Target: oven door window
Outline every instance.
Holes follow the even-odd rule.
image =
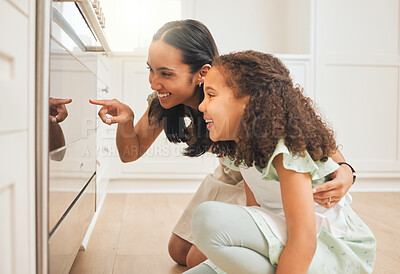
[[[88,48],[101,47],[100,43],[90,28],[77,4],[74,2],[52,2],[52,37],[73,53],[78,47],[80,51],[87,51]]]
[[[89,98],[96,98],[97,92],[97,79],[91,68],[92,64],[96,64],[97,55],[93,53],[84,53],[75,48],[74,53],[67,50],[65,46],[54,39],[51,39],[50,68],[49,129],[49,229],[50,235],[61,222],[71,205],[96,171],[96,138],[95,129],[97,111],[95,106],[89,103]]]

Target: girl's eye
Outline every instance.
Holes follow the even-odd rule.
[[[209,99],[210,98],[214,97],[214,95],[212,94],[208,94]]]
[[[149,71],[153,71],[151,67],[149,66],[147,66],[147,68]]]

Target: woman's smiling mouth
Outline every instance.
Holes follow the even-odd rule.
[[[158,97],[160,100],[164,100],[170,96],[172,94],[170,93],[159,93],[157,92]]]

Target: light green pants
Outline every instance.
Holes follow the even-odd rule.
[[[213,263],[203,263],[185,272],[187,274],[195,274],[199,273],[206,274],[224,273],[226,272],[230,274],[256,273],[275,273],[276,269],[271,264],[269,260],[264,254],[268,254],[268,243],[248,212],[239,206],[219,202],[211,201],[202,203],[196,210],[193,217],[192,227],[195,244],[209,259]]]

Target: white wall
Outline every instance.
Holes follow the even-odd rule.
[[[220,0],[216,1],[210,0],[188,0],[184,1],[183,12],[183,18],[194,18],[202,22],[209,28],[215,39],[221,53],[227,53],[231,51],[237,51],[249,49],[284,54],[308,54],[310,51],[310,0],[252,0]]]
[[[147,48],[150,44],[153,35],[161,25],[172,20],[176,20],[180,18],[182,1],[180,0],[101,0],[101,5],[106,21],[104,30],[108,38],[112,50],[119,52],[146,52]]]

